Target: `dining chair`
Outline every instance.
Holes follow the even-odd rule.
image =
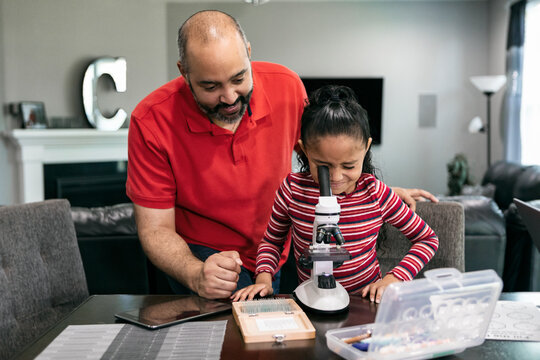
[[[441,202],[437,203],[427,202],[417,202],[416,212],[433,230],[439,239],[439,247],[433,258],[424,267],[416,277],[422,277],[423,273],[427,270],[446,267],[455,268],[461,272],[465,272],[464,227],[464,210],[463,205],[457,202]],[[409,249],[411,245],[410,241],[396,228],[388,224],[384,224],[379,234],[379,238],[377,242],[377,255],[383,276],[401,261]]]
[[[465,221],[463,204],[455,202],[441,202],[437,203],[425,202],[417,202],[416,212],[434,231],[439,239],[439,249],[431,260],[419,273],[416,277],[422,277],[425,270],[447,267],[455,268],[462,272],[465,272],[464,245],[464,225]],[[389,224],[384,224],[381,229],[377,241],[377,256],[383,276],[401,261],[410,248],[411,242],[396,228]],[[281,271],[280,294],[291,294],[298,285],[298,279],[296,273],[296,264],[294,256],[289,256]]]
[[[70,210],[70,203],[66,200],[56,199],[40,202],[0,207],[0,359],[7,359],[13,356],[86,299],[89,294]]]

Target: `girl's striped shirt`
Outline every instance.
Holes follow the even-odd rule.
[[[417,215],[386,185],[369,174],[362,174],[357,183],[356,190],[349,194],[337,195],[341,210],[339,226],[345,240],[344,247],[352,254],[350,259],[334,270],[334,277],[350,292],[355,292],[367,285],[382,278],[376,254],[376,246],[377,236],[382,224],[386,222],[398,228],[411,241],[412,246],[401,262],[390,271],[399,280],[411,280],[433,256],[438,248],[439,241],[432,229]],[[277,271],[280,258],[290,229],[299,278],[301,282],[310,278],[310,270],[298,266],[298,259],[305,249],[311,244],[315,209],[319,196],[319,186],[308,173],[291,173],[285,178],[277,192],[273,205],[272,214],[263,239],[258,248],[256,264],[256,273],[269,272],[273,274]]]

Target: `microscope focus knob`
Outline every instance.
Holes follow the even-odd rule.
[[[335,277],[331,274],[324,273],[318,276],[318,288],[325,289],[332,289],[336,288],[336,284]]]

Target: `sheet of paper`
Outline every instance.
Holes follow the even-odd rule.
[[[225,334],[227,321],[201,322],[190,322],[156,330],[149,330],[128,324],[88,325],[76,325],[68,326],[36,359],[42,360],[65,359],[149,359],[219,359]]]
[[[540,310],[536,307],[534,303],[507,301],[498,301],[491,321],[485,339],[500,340],[531,341],[540,341]]]

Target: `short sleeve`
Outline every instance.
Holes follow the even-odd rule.
[[[141,120],[132,115],[129,129],[128,140],[128,174],[126,186],[126,194],[134,203],[145,207],[162,209],[175,207],[176,191],[176,184],[171,167],[168,154],[164,151],[159,139]]]

